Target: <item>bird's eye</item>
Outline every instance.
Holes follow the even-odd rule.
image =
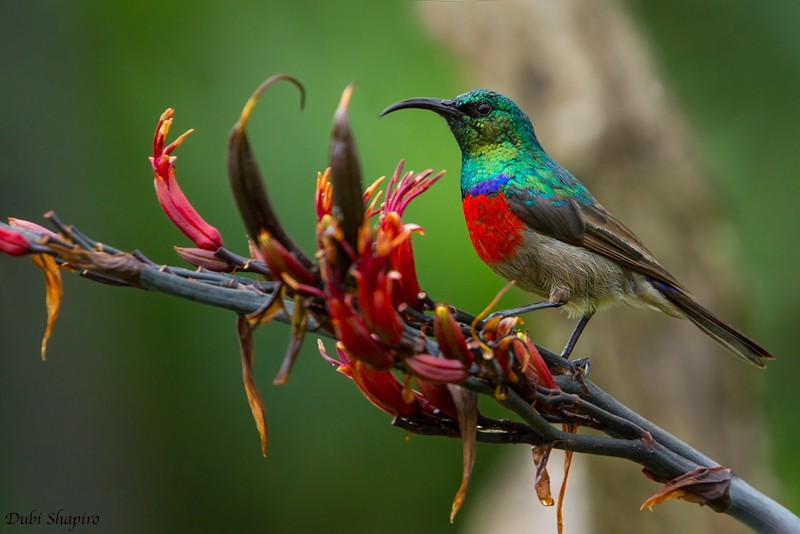
[[[492,108],[490,104],[485,101],[481,101],[483,102],[478,103],[475,109],[478,114],[478,115],[483,116],[487,115],[491,112]]]

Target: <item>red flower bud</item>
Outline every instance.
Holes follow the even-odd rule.
[[[177,254],[186,262],[197,267],[201,267],[214,272],[231,272],[236,268],[227,262],[218,258],[215,252],[209,250],[198,248],[188,248],[175,246],[174,248]]]
[[[317,282],[316,277],[307,269],[276,239],[266,230],[262,230],[258,237],[261,255],[263,259],[276,279],[282,279],[284,274],[288,276],[301,284],[312,286],[316,286]]]
[[[524,371],[527,377],[535,384],[539,384],[550,389],[559,389],[550,371],[538,350],[526,332],[524,338],[525,345],[530,357],[528,363],[525,367]]]
[[[30,221],[9,217],[8,219],[9,225],[34,232],[53,238],[59,238],[60,236],[56,233],[36,223]]]
[[[0,252],[2,252],[14,256],[21,256],[32,252],[31,244],[27,238],[21,233],[4,227],[0,227]]]

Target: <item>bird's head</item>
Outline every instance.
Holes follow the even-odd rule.
[[[415,108],[433,111],[445,119],[465,156],[471,155],[486,154],[497,149],[521,150],[525,147],[539,146],[530,121],[513,101],[498,93],[482,89],[478,89],[463,94],[451,99],[443,100],[431,98],[412,98],[395,103],[382,112],[381,116],[402,109]]]

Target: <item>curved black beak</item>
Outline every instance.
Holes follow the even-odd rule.
[[[393,104],[380,113],[380,118],[397,110],[413,108],[430,110],[447,119],[456,118],[460,117],[464,113],[455,107],[455,102],[452,100],[443,100],[432,98],[411,98]]]

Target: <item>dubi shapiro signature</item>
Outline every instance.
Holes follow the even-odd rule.
[[[45,515],[45,511],[39,511],[35,508],[29,513],[25,514],[17,512],[9,512],[4,515],[6,525],[57,525],[68,526],[68,532],[73,531],[77,525],[98,525],[100,522],[100,516],[86,513],[76,514],[66,513],[63,508],[56,511],[49,512]]]

